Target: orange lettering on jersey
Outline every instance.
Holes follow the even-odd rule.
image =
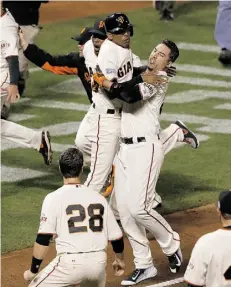
[[[104,26],[104,21],[100,21],[99,25],[98,26],[99,28],[103,28]]]

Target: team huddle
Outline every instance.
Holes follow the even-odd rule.
[[[83,119],[77,132],[75,140],[75,147],[64,151],[59,157],[59,166],[64,182],[63,186],[46,196],[43,203],[38,233],[34,247],[31,268],[24,273],[24,278],[30,282],[30,286],[98,286],[103,287],[106,283],[106,257],[107,242],[110,241],[116,257],[112,265],[116,276],[123,276],[125,267],[123,232],[127,237],[133,251],[135,270],[127,277],[122,280],[121,285],[130,286],[155,277],[158,272],[153,262],[147,231],[154,237],[168,260],[170,270],[173,274],[179,272],[183,261],[179,235],[157,210],[163,200],[155,190],[165,155],[173,149],[177,143],[184,143],[196,150],[199,146],[199,139],[182,121],[177,120],[162,131],[160,124],[160,117],[169,83],[169,77],[176,76],[175,69],[172,65],[179,56],[179,49],[173,41],[166,39],[162,41],[151,51],[147,65],[143,66],[138,56],[132,53],[130,40],[134,33],[133,26],[126,15],[122,13],[115,13],[96,22],[92,28],[85,27],[79,35],[72,38],[79,43],[79,52],[67,55],[53,56],[36,46],[25,41],[22,31],[19,32],[20,44],[26,57],[35,64],[45,70],[58,74],[79,75],[91,103],[89,110]],[[42,131],[42,137],[38,134],[37,149],[42,153],[47,165],[51,162],[51,145],[48,131]],[[47,253],[51,239],[55,239],[57,252],[57,257],[38,274],[40,266]],[[89,166],[90,171],[85,182],[81,184],[80,178],[84,164]],[[186,279],[188,286],[204,286],[196,283],[188,268]],[[104,188],[109,178],[111,182],[105,192]],[[104,196],[110,197],[109,205]],[[44,146],[39,146],[42,139]],[[39,149],[43,148],[43,154]]]

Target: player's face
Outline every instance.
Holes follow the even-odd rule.
[[[116,44],[122,47],[127,49],[130,48],[130,40],[131,36],[130,35],[130,31],[128,30],[123,33],[121,34],[110,34],[112,35],[111,38],[112,38],[111,40]]]
[[[93,34],[92,37],[92,41],[94,46],[94,50],[96,54],[98,54],[101,46],[105,39],[106,38],[97,34]]]
[[[152,68],[156,68],[159,70],[164,70],[167,66],[169,63],[170,50],[166,45],[161,43],[155,47],[150,55],[149,60],[149,64],[154,67]]]
[[[78,45],[79,51],[80,58],[81,57],[83,57],[83,51],[84,45]]]

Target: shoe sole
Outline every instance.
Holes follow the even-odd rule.
[[[190,130],[190,132],[196,139],[196,148],[194,149],[197,149],[198,148],[200,143],[198,138],[196,136],[183,122],[179,120],[175,121],[179,123],[181,128],[187,129],[189,132]]]
[[[49,132],[48,131],[46,132],[45,130],[44,135],[45,142],[47,146],[47,159],[45,161],[46,164],[49,165],[51,164],[52,160],[52,156],[51,141],[51,137]]]
[[[157,274],[157,269],[155,273],[155,274],[149,277],[146,277],[146,278],[136,282],[128,282],[124,284],[122,284],[123,282],[122,280],[121,284],[123,286],[131,286],[139,284],[141,282],[146,281],[144,280],[149,280],[155,278]]]

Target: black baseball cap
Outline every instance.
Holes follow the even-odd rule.
[[[86,27],[82,29],[79,35],[77,35],[73,37],[70,38],[72,39],[79,42],[80,45],[84,45],[89,39],[90,41],[91,35],[92,37],[92,32],[89,31],[93,28],[91,27]]]
[[[105,24],[104,20],[100,19],[102,20],[96,20],[94,24],[94,26],[91,30],[90,28],[90,32],[93,34],[96,34],[101,36],[105,38],[106,39],[107,37],[105,28]]]
[[[230,214],[231,216],[231,190],[227,191],[224,191],[220,193],[218,203],[218,207],[221,213],[224,214]]]

